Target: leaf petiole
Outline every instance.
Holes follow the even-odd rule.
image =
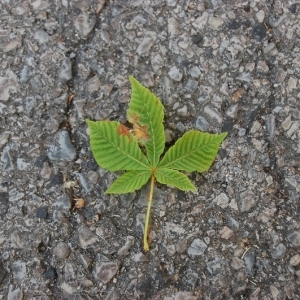
[[[155,178],[154,174],[152,174],[151,179],[150,191],[149,194],[147,211],[145,220],[144,235],[144,249],[145,251],[149,251],[148,237],[149,229],[150,214],[152,203],[154,187]]]

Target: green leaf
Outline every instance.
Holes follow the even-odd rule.
[[[137,80],[130,76],[129,78],[132,85],[132,90],[131,99],[127,113],[128,121],[133,124],[133,130],[140,142],[145,145],[148,158],[152,167],[156,167],[163,152],[165,145],[165,137],[163,123],[162,124],[164,115],[163,110],[163,106],[158,98],[146,88],[140,84]]]
[[[197,131],[189,131],[182,136],[167,152],[159,164],[157,168],[167,168],[179,170],[184,170],[190,172],[197,170],[199,172],[203,172],[209,169],[213,162],[216,156],[221,143],[224,139],[228,133],[217,134],[213,134],[205,133]]]
[[[169,169],[165,168],[158,168],[155,173],[155,177],[158,182],[163,184],[167,184],[171,186],[174,186],[181,190],[186,191],[196,191],[197,189],[192,183],[188,177],[182,173],[176,170]]]
[[[97,121],[95,122],[86,120],[90,131],[90,145],[95,159],[100,166],[110,171],[125,170],[149,170],[150,166],[149,162],[142,152],[135,137],[131,134],[125,126],[115,121]]]
[[[150,170],[140,171],[136,170],[138,171],[129,171],[123,174],[114,181],[114,182],[105,193],[106,194],[112,193],[117,194],[131,193],[132,192],[139,189],[145,184],[146,184],[151,176],[152,172]]]

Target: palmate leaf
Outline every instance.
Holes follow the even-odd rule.
[[[141,143],[145,145],[148,159],[152,167],[156,167],[158,163],[165,146],[165,137],[163,123],[162,124],[164,115],[163,110],[163,106],[158,98],[146,88],[140,84],[137,80],[130,76],[129,78],[132,85],[132,90],[131,99],[127,113],[128,121],[133,124],[133,130],[140,139]]]
[[[155,177],[158,182],[164,184],[177,187],[179,189],[185,191],[196,191],[197,189],[192,183],[187,176],[180,172],[179,171],[165,168],[159,168],[155,173]]]
[[[213,134],[205,133],[197,131],[189,131],[182,136],[167,152],[159,164],[157,168],[167,168],[186,171],[190,172],[194,171],[203,172],[208,170],[212,164],[216,156],[219,149],[221,143],[224,139],[228,133],[217,134]]]
[[[125,170],[149,170],[150,166],[149,162],[141,150],[135,137],[127,130],[125,126],[115,121],[98,121],[94,122],[86,119],[90,132],[90,143],[93,155],[98,164],[102,167],[110,171]]]
[[[140,170],[136,170],[134,171],[129,171],[123,174],[115,180],[108,190],[106,190],[105,194],[119,194],[130,193],[136,190],[139,190],[143,185],[147,183],[153,173],[149,170],[145,170],[139,171]]]

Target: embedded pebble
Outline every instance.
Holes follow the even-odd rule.
[[[116,263],[108,262],[109,263],[104,263],[99,266],[96,266],[95,269],[95,277],[100,280],[105,284],[107,283],[114,277],[118,270],[118,266]]]
[[[70,140],[68,132],[64,130],[63,130],[61,131],[60,131],[56,134],[52,143],[48,145],[48,155],[49,159],[54,160],[71,161],[75,159],[76,153],[74,148]]]
[[[20,281],[21,281],[25,278],[26,274],[26,263],[19,260],[17,261],[15,261],[12,265],[12,272],[15,280]]]
[[[98,238],[94,232],[92,231],[87,227],[83,225],[84,226],[81,226],[78,232],[79,238],[79,242],[81,247],[85,249],[86,248],[90,246],[95,243],[98,239]]]
[[[283,257],[285,255],[286,251],[286,246],[283,244],[282,243],[278,244],[275,248],[274,246],[274,250],[271,250],[271,255],[274,259],[278,259]]]
[[[235,270],[239,270],[240,268],[244,267],[244,261],[241,259],[237,257],[233,257],[231,261],[231,265]]]
[[[65,82],[65,81],[69,81],[73,77],[72,72],[72,65],[71,60],[70,58],[66,58],[62,61],[61,66],[61,67],[59,71],[59,76],[61,80]]]
[[[81,37],[85,38],[86,37],[90,34],[94,27],[96,23],[96,19],[91,17],[91,16],[85,13],[78,16],[77,16],[73,19],[75,28],[77,29]]]
[[[192,243],[188,249],[188,253],[190,256],[197,255],[202,255],[205,251],[207,247],[207,246],[203,241],[199,239],[195,239]]]
[[[234,234],[234,233],[231,229],[226,226],[225,226],[220,230],[221,238],[226,239],[226,240],[231,238]]]
[[[13,290],[13,286],[11,284],[9,287],[9,291],[7,295],[7,300],[22,300],[23,298],[23,293],[21,289],[19,288],[17,288]]]
[[[168,73],[171,79],[175,81],[179,81],[177,82],[181,81],[183,75],[182,74],[176,66],[173,66]]]
[[[139,55],[141,55],[148,52],[151,49],[155,42],[157,37],[156,34],[156,32],[152,31],[147,31],[144,36],[143,40],[141,43],[138,47],[136,51]]]
[[[53,252],[58,259],[66,259],[68,257],[70,253],[70,249],[67,243],[63,242],[58,242],[58,244],[53,248]]]
[[[295,254],[297,255],[292,256],[289,261],[290,265],[295,267],[296,266],[300,264],[300,254]]]
[[[293,246],[298,247],[300,246],[300,231],[295,231],[291,233],[287,236],[287,239],[291,242]]]
[[[228,206],[229,200],[229,199],[225,193],[222,193],[216,197],[214,201],[216,204],[222,208],[226,208]]]
[[[121,255],[125,255],[127,254],[129,249],[133,246],[135,239],[133,236],[127,236],[126,239],[126,241],[123,247],[118,250],[118,255],[123,256]]]
[[[5,101],[9,100],[10,96],[11,98],[12,93],[17,93],[19,89],[18,79],[16,75],[10,70],[7,70],[5,75],[7,75],[4,77],[0,77],[0,100]]]
[[[246,191],[242,193],[241,192],[240,199],[240,211],[242,212],[246,212],[253,208],[256,204],[256,202],[253,193],[250,191]]]
[[[196,128],[202,131],[207,131],[208,127],[209,129],[209,124],[205,118],[201,116],[199,116],[198,118],[197,116],[196,123]]]

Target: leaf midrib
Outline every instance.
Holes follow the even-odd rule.
[[[149,109],[148,111],[146,104],[146,100],[143,104],[143,107],[146,112],[148,120],[149,120],[151,131],[149,143],[151,141],[153,145],[153,162],[150,164],[153,164],[152,167],[156,167],[157,166],[159,162],[158,163],[154,163],[156,162],[156,143],[154,137],[155,133],[153,129],[154,126],[149,114]],[[141,98],[142,98],[142,93],[140,92],[140,88],[138,85],[138,93]],[[148,150],[147,152],[147,157],[148,155]],[[146,124],[142,124],[140,125],[144,125]],[[149,161],[149,156],[148,159]],[[150,91],[149,92],[150,94]]]

